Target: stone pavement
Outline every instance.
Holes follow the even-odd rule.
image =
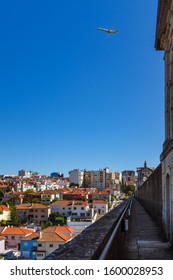
[[[152,218],[145,210],[141,204],[135,199],[132,206],[129,224],[129,230],[126,238],[123,255],[122,259],[127,260],[173,260],[173,248],[170,248],[170,244],[164,241],[161,230],[156,222]]]

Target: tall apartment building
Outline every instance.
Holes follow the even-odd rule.
[[[105,189],[106,187],[106,173],[105,169],[101,170],[103,169],[96,171],[90,171],[91,173],[91,187],[96,188]]]
[[[120,180],[120,173],[118,172],[110,172],[109,168],[106,167],[106,168],[98,170],[84,170],[82,171],[78,169],[76,169],[69,171],[69,179],[70,183],[77,184],[80,186],[78,187],[89,187],[93,188],[104,189],[108,187],[114,187],[119,184]]]
[[[120,173],[118,172],[109,172],[106,176],[106,186],[109,187],[117,187],[115,186],[119,185],[120,181]]]
[[[19,172],[18,170],[18,175],[22,177],[29,178],[30,178],[33,172],[32,171],[24,170],[20,170]]]
[[[83,187],[91,187],[91,171],[87,170],[84,170],[83,185]]]
[[[122,171],[122,175],[121,173],[122,178],[121,179],[123,183],[128,183],[130,181],[135,181],[136,180],[135,171],[131,170],[126,170]]]
[[[80,186],[78,187],[81,187],[83,183],[84,177],[84,171],[82,171],[78,169],[74,169],[74,170],[69,171],[69,180],[71,184],[76,184]]]
[[[120,174],[117,172],[111,172],[106,166],[106,168],[98,170],[84,171],[84,186],[88,186],[94,188],[104,189],[108,187],[115,187],[118,183],[119,185],[119,178]]]

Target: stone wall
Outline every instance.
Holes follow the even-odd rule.
[[[137,192],[136,195],[138,199],[148,212],[158,223],[158,224],[162,226],[162,168],[160,163],[158,166],[145,182],[139,187]]]
[[[94,223],[88,227],[77,236],[71,241],[65,244],[45,258],[47,260],[98,260],[113,231],[113,230],[117,223],[129,200],[126,200]],[[109,252],[107,259],[121,259],[121,255],[123,250],[124,242],[126,233],[123,230],[123,226],[120,226],[117,234],[111,246],[111,250]]]

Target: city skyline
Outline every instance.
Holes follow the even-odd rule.
[[[61,4],[54,0],[49,3],[45,1],[31,1],[27,3],[10,1],[1,4],[0,18],[1,26],[0,34],[1,38],[0,88],[1,98],[0,108],[1,126],[1,147],[0,174],[17,174],[18,170],[24,169],[35,171],[47,175],[55,171],[62,172],[66,177],[69,171],[77,168],[82,169],[97,170],[108,166],[112,171],[129,170],[135,170],[146,161],[148,166],[155,167],[160,163],[159,157],[162,151],[162,145],[164,141],[164,80],[163,53],[154,50],[157,6],[157,1],[148,2],[134,0],[133,3],[126,2],[116,3],[112,0],[106,1],[67,1]],[[96,30],[100,27],[118,29],[120,33],[107,35]]]

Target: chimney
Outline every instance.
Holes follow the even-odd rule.
[[[43,232],[39,231],[39,239],[43,238],[42,237],[42,233]]]

